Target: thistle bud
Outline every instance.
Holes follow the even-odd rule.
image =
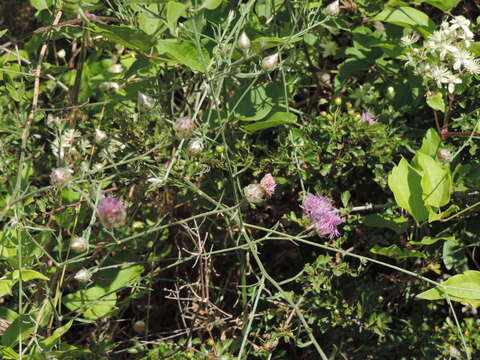
[[[395,97],[395,91],[394,87],[390,86],[387,89],[387,98],[392,99]]]
[[[273,177],[270,173],[268,173],[261,179],[260,184],[260,185],[264,191],[269,197],[272,196],[275,190],[276,185],[277,185]]]
[[[194,156],[198,155],[202,153],[204,148],[203,142],[201,138],[193,138],[189,143],[187,147],[187,150],[190,155],[194,155]]]
[[[326,11],[328,15],[332,16],[336,16],[339,15],[340,11],[340,4],[339,0],[335,0],[326,7]]]
[[[438,157],[440,161],[445,163],[450,162],[452,161],[453,157],[452,153],[447,149],[440,149],[437,154]]]
[[[195,125],[193,121],[190,116],[186,116],[177,120],[173,125],[173,129],[177,138],[182,139],[187,139],[191,137],[195,129]]]
[[[238,47],[244,50],[248,50],[250,48],[251,44],[251,42],[244,30],[240,36],[238,42]]]
[[[146,111],[150,110],[154,107],[155,103],[155,101],[150,97],[140,92],[138,94],[138,107],[140,111]]]
[[[250,184],[244,188],[244,194],[247,201],[252,204],[258,204],[263,202],[265,198],[266,194],[264,190],[260,184]]]
[[[115,74],[117,74],[122,73],[123,69],[122,65],[120,64],[116,64],[112,65],[109,69],[109,72]]]
[[[126,212],[125,208],[122,203],[115,198],[110,197],[101,199],[97,209],[99,218],[102,224],[107,228],[116,228],[124,225],[126,221]]]
[[[70,249],[76,253],[80,253],[86,250],[88,245],[86,239],[85,239],[82,237],[76,237],[71,241],[70,245]]]
[[[114,93],[118,91],[120,87],[120,86],[118,83],[114,82],[106,81],[108,82],[103,82],[100,86],[100,88],[108,92],[109,93]]]
[[[61,49],[57,52],[57,56],[62,59],[65,58],[66,54],[66,53],[65,49]]]
[[[56,168],[52,170],[51,176],[51,180],[54,185],[60,188],[61,187],[68,183],[68,182],[70,178],[70,170],[66,168]]]
[[[101,143],[106,140],[107,136],[107,134],[103,131],[99,129],[95,129],[95,142],[97,143]]]
[[[279,54],[277,53],[266,57],[263,59],[261,64],[262,68],[266,71],[272,71],[276,68],[277,64],[278,66]]]
[[[144,321],[140,320],[138,321],[136,321],[133,326],[133,330],[138,334],[140,335],[144,334],[146,329],[146,325]]]
[[[74,275],[74,279],[80,282],[87,282],[91,279],[92,275],[90,271],[86,269],[81,269]]]

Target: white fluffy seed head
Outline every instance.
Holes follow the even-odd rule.
[[[187,139],[191,137],[195,129],[195,125],[193,121],[190,116],[186,116],[177,120],[173,125],[173,129],[177,138],[181,139]]]
[[[199,155],[203,152],[204,148],[203,142],[201,138],[195,138],[191,140],[190,141],[187,147],[187,150],[190,155],[194,155],[195,156]]]
[[[85,239],[82,237],[76,237],[71,241],[70,245],[70,249],[75,252],[78,253],[80,253],[86,250],[88,245],[86,239]]]
[[[144,321],[143,320],[139,320],[135,322],[133,326],[133,330],[138,334],[140,335],[144,334],[146,329],[146,325]]]
[[[252,204],[259,204],[263,202],[265,198],[266,194],[264,190],[260,184],[250,184],[244,188],[244,194],[247,201]]]
[[[140,111],[147,111],[153,109],[155,103],[154,99],[140,92],[138,94],[138,107]]]
[[[447,149],[440,149],[437,154],[440,161],[445,163],[450,162],[453,158],[453,156],[451,152]]]
[[[251,42],[245,31],[242,31],[242,32],[238,40],[238,47],[244,50],[248,50],[250,48],[251,44]]]
[[[261,63],[262,68],[266,71],[273,71],[276,67],[278,65],[279,55],[278,53],[265,57],[262,61],[262,65]]]
[[[74,275],[74,279],[80,282],[87,282],[91,279],[92,275],[91,272],[86,269],[81,269]]]
[[[70,173],[69,169],[65,168],[55,168],[54,170],[53,168],[51,175],[51,179],[52,183],[58,187],[61,187],[68,183],[68,182],[70,178]]]

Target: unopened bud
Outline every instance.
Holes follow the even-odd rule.
[[[265,57],[262,61],[262,65],[261,63],[262,68],[266,71],[273,71],[276,67],[278,63],[279,58],[279,54],[278,53]]]
[[[146,329],[146,325],[144,321],[140,320],[138,321],[136,321],[133,326],[133,330],[138,334],[140,335],[144,334]]]
[[[250,48],[251,44],[251,42],[244,30],[240,36],[238,42],[238,47],[244,50],[248,50]]]
[[[150,110],[154,107],[155,103],[155,101],[150,97],[140,92],[138,94],[138,107],[140,111],[146,111]]]
[[[64,49],[60,49],[57,53],[57,55],[58,57],[63,59],[63,57],[64,59],[66,55],[66,51]]]
[[[81,269],[74,275],[74,279],[80,282],[87,282],[91,279],[92,275],[90,271],[86,269]]]
[[[51,175],[51,179],[52,183],[58,187],[61,187],[68,183],[68,182],[70,178],[70,170],[65,168],[55,168],[54,170],[53,168]]]
[[[334,100],[335,105],[340,106],[342,103],[342,98],[340,97],[336,97]]]
[[[252,204],[258,204],[263,202],[266,194],[264,190],[260,184],[250,184],[244,188],[244,194],[247,201]]]
[[[191,137],[195,129],[195,125],[193,121],[190,116],[186,116],[177,120],[173,125],[173,129],[177,138],[182,139],[187,139]]]
[[[103,131],[99,129],[95,129],[95,141],[96,143],[100,143],[106,140],[107,136],[106,132]]]
[[[445,163],[450,162],[453,158],[453,156],[451,152],[447,149],[440,149],[437,154],[440,161]]]
[[[326,11],[328,15],[332,16],[336,16],[339,15],[340,11],[340,4],[339,0],[335,0],[326,7]]]
[[[109,69],[109,72],[115,74],[117,74],[122,73],[123,69],[122,65],[120,64],[116,64],[112,65]]]
[[[126,216],[127,216],[125,208],[122,203],[115,198],[111,197],[101,199],[97,209],[98,211],[99,218],[103,225],[107,228],[116,228],[124,225],[126,221]]]
[[[191,140],[188,145],[187,148],[188,153],[195,156],[201,154],[203,151],[204,147],[203,142],[201,138],[195,138]]]
[[[78,253],[80,253],[86,250],[87,248],[87,240],[82,237],[77,237],[73,239],[72,240],[70,244],[70,249],[75,252]]]
[[[390,86],[387,89],[387,98],[392,99],[395,97],[395,91],[394,87]]]
[[[275,190],[276,185],[277,185],[273,177],[270,173],[268,173],[261,179],[260,184],[260,185],[264,191],[269,197],[272,196]]]
[[[230,10],[228,14],[227,20],[228,22],[232,22],[235,19],[236,15],[235,11],[234,10]]]
[[[118,91],[120,87],[118,83],[108,81],[110,82],[105,82],[100,85],[101,89],[102,89],[110,93],[113,93]]]

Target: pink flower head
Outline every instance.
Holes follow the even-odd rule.
[[[368,123],[370,126],[378,123],[376,120],[374,115],[368,110],[361,112],[361,116],[363,121]]]
[[[108,228],[116,228],[121,226],[125,224],[126,220],[126,212],[125,208],[122,203],[115,198],[111,197],[107,197],[100,200],[100,202],[97,209],[98,211],[99,218],[103,225]]]
[[[322,235],[328,235],[331,239],[340,235],[337,226],[343,223],[343,219],[339,214],[338,209],[334,208],[330,200],[326,197],[318,196],[308,193],[302,204],[302,208],[305,214],[313,223],[317,231]]]
[[[277,185],[273,177],[270,173],[268,173],[261,179],[260,184],[260,185],[265,192],[268,196],[272,196],[275,190],[276,185]]]

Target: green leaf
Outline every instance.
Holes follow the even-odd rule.
[[[422,198],[421,176],[412,168],[411,168],[406,160],[402,158],[400,162],[392,171],[388,178],[388,184],[394,195],[397,204],[407,211],[414,217],[416,221],[421,221],[428,218],[428,211]]]
[[[422,2],[432,5],[445,12],[449,11],[455,7],[457,6],[460,1],[461,0],[423,0]]]
[[[211,10],[215,9],[219,6],[220,6],[223,0],[204,0],[203,4],[202,4],[201,8],[205,8],[209,10]]]
[[[283,112],[276,112],[266,120],[253,123],[242,127],[244,130],[253,132],[256,131],[263,130],[268,128],[275,127],[280,125],[291,124],[297,125],[296,118],[297,120],[297,116],[291,113]]]
[[[254,121],[263,119],[270,113],[274,105],[278,104],[281,94],[281,89],[276,85],[272,83],[261,85],[248,89],[248,87],[238,90],[236,94],[230,99],[229,104],[230,109],[234,112],[237,119],[244,121]]]
[[[2,35],[5,35],[8,31],[8,29],[3,29],[5,30],[0,30],[0,38],[4,36]]]
[[[421,241],[409,241],[409,244],[416,245],[432,245],[441,240],[450,241],[454,242],[455,241],[455,237],[454,236],[444,237],[432,237],[434,238],[428,236],[424,237],[423,237]]]
[[[1,339],[2,345],[7,346],[13,346],[17,344],[20,338],[24,340],[28,337],[33,330],[34,330],[35,324],[34,320],[28,315],[19,315],[6,330]]]
[[[145,52],[149,51],[153,47],[154,43],[151,37],[141,30],[136,29],[123,25],[111,25],[105,24],[97,23],[93,26],[93,30],[95,33],[103,36],[109,40],[124,46],[131,49],[138,50]]]
[[[387,228],[394,231],[398,234],[401,234],[407,231],[408,224],[408,220],[403,217],[399,217],[392,215],[369,214],[363,217],[363,224],[370,227]]]
[[[451,277],[442,284],[444,286],[438,286],[417,295],[418,298],[429,300],[434,300],[445,299],[447,294],[451,300],[471,305],[475,307],[480,306],[480,271],[468,270],[461,274],[455,275]]]
[[[116,268],[104,270],[96,273],[94,278],[96,285],[103,288],[109,292],[115,292],[139,280],[144,269],[143,266],[138,264],[136,265],[130,264],[132,265],[125,265],[120,268]]]
[[[179,2],[173,1],[169,1],[166,6],[166,13],[167,25],[171,33],[171,34],[175,36],[175,34],[177,26],[177,22],[180,17],[186,17],[186,11],[187,7],[186,5]]]
[[[43,0],[30,0],[32,6],[37,10],[42,10],[46,9],[51,5],[51,1]]]
[[[187,40],[179,42],[174,39],[164,39],[157,42],[157,49],[160,54],[166,54],[168,55],[177,62],[185,65],[191,69],[196,71],[205,72],[210,60],[207,52],[198,50],[193,42]]]
[[[426,101],[429,106],[434,110],[445,112],[445,108],[446,106],[443,98],[443,94],[439,91],[434,92],[431,96],[427,96],[427,100]]]
[[[26,270],[18,271],[20,270],[15,270],[12,274],[12,279],[15,280],[19,280],[21,274],[22,281],[27,282],[35,279],[46,280],[50,280],[46,276],[36,271],[32,270]]]
[[[464,271],[468,269],[467,264],[467,258],[466,258],[463,245],[456,241],[444,241],[443,247],[442,258],[445,266],[449,271],[453,268],[458,271]]]
[[[387,247],[383,247],[376,245],[372,248],[370,250],[372,253],[386,256],[397,259],[410,258],[424,258],[427,256],[421,252],[417,250],[408,249],[404,248],[401,248],[394,244]]]
[[[386,8],[381,12],[371,19],[371,21],[380,21],[389,23],[409,28],[419,28],[420,32],[422,29],[424,33],[432,33],[435,29],[435,23],[430,19],[428,15],[423,12],[411,7],[399,7],[397,8]]]
[[[55,344],[60,338],[62,336],[68,331],[73,323],[73,320],[70,320],[69,322],[61,327],[56,329],[53,333],[52,335],[45,339],[40,342],[41,345],[44,350],[49,351]]]
[[[419,151],[429,156],[434,159],[436,158],[436,155],[441,144],[441,140],[439,136],[437,131],[434,129],[429,129],[426,134],[422,142],[422,145]]]
[[[423,171],[421,180],[421,184],[423,191],[423,199],[426,205],[430,206],[439,207],[446,205],[450,200],[450,195],[452,187],[452,181],[450,171],[448,167],[444,168],[436,161],[429,156],[421,152],[417,152],[418,159],[418,163],[421,167]]]
[[[15,352],[14,350],[9,347],[5,346],[0,346],[0,353],[1,359],[8,360],[15,360],[20,359],[20,355]]]
[[[107,290],[99,286],[95,286],[87,289],[83,289],[71,294],[69,294],[63,297],[62,302],[69,310],[79,313],[82,313],[85,318],[95,320],[99,319],[109,314],[115,307],[117,298],[115,293],[111,293],[109,294]]]
[[[12,280],[1,279],[0,282],[0,297],[7,295],[12,295],[12,288],[15,282]]]

